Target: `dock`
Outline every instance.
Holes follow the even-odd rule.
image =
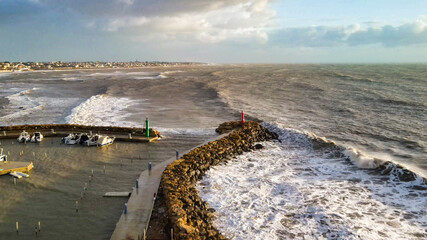
[[[112,127],[91,126],[68,124],[51,124],[47,125],[34,125],[12,126],[0,126],[0,139],[15,139],[19,137],[20,133],[24,130],[31,134],[34,132],[41,132],[44,137],[66,137],[70,133],[87,133],[107,135],[111,137],[116,137],[115,141],[149,143],[158,140],[160,136],[160,132],[159,132],[154,129],[150,128],[149,131],[149,136],[148,138],[145,132],[145,129],[141,128]]]
[[[129,197],[131,194],[131,192],[106,192],[103,197]]]
[[[17,162],[13,161],[13,162],[8,161],[8,162],[0,164],[0,175],[4,175],[9,173],[12,172],[29,172],[34,166],[33,167],[33,162],[27,163],[29,162]]]
[[[110,239],[111,240],[135,240],[144,239],[144,233],[148,227],[155,200],[155,193],[156,195],[160,184],[162,173],[168,165],[176,160],[176,158],[171,158],[153,166],[151,170],[146,170],[141,173],[138,179],[139,184],[139,188],[134,188],[127,203],[127,213],[122,213],[122,214]],[[180,155],[187,153],[193,149],[204,145],[211,141],[217,140],[229,134],[230,133],[225,133],[207,141],[184,152]]]

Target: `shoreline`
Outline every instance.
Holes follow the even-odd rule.
[[[108,67],[82,68],[66,68],[60,69],[62,68],[54,69],[37,69],[39,70],[29,69],[24,71],[14,70],[0,70],[0,74],[7,73],[20,73],[41,72],[56,72],[73,71],[77,70],[81,71],[100,70],[113,70],[117,69],[117,70],[138,69],[143,69],[164,68],[182,68],[198,66],[211,66],[208,64],[199,63],[201,64],[185,65],[186,64],[180,65],[167,65],[149,66],[127,67]]]

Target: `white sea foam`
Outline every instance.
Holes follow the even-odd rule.
[[[197,185],[201,197],[215,209],[217,217],[213,224],[226,236],[233,239],[425,239],[427,224],[427,190],[414,188],[423,182],[418,180],[411,182],[401,182],[391,176],[384,176],[370,170],[363,170],[354,165],[337,149],[324,149],[316,152],[311,146],[311,140],[298,131],[282,129],[278,132],[280,141],[263,143],[267,149],[242,154],[225,165],[213,167]]]
[[[0,117],[0,121],[2,125],[19,124],[27,124],[48,123],[56,121],[56,117],[60,117],[62,113],[61,109],[78,101],[78,98],[55,98],[55,101],[48,97],[43,97],[37,92],[42,89],[36,88],[25,89],[19,88],[10,88],[8,92],[13,94],[5,97],[8,99],[9,103],[2,111],[4,116]]]
[[[190,128],[162,128],[160,127],[155,129],[159,131],[163,134],[166,135],[170,134],[177,135],[194,135],[203,136],[214,135],[215,133],[215,128],[202,129]]]
[[[130,116],[132,113],[126,112],[126,108],[134,105],[139,103],[141,101],[132,100],[128,98],[124,97],[115,97],[104,95],[96,95],[79,105],[73,109],[71,114],[65,118],[67,123],[76,124],[88,124],[92,125],[113,126],[128,126],[130,127],[137,126],[137,123],[128,121],[125,119]]]

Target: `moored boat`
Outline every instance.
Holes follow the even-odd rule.
[[[113,143],[115,139],[115,137],[111,137],[102,135],[95,134],[95,135],[91,137],[86,141],[84,145],[91,146],[102,146],[109,145]]]
[[[83,133],[71,133],[66,137],[64,137],[63,136],[62,141],[64,144],[73,145],[79,143],[80,138],[82,134]]]
[[[43,134],[42,136],[41,132],[35,132],[33,136],[31,138],[31,142],[41,142],[43,139]]]
[[[5,155],[3,155],[3,148],[1,148],[0,151],[0,165],[2,163],[6,163],[7,161],[7,156]]]
[[[17,138],[18,142],[26,142],[31,140],[31,138],[29,134],[29,133],[24,130],[25,131],[21,132],[20,136]]]

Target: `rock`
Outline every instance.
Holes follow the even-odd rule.
[[[165,197],[166,206],[169,220],[172,226],[175,230],[175,239],[225,239],[212,224],[212,220],[214,217],[215,209],[209,207],[208,204],[201,200],[195,187],[197,180],[201,178],[208,169],[212,166],[225,163],[230,159],[238,154],[254,149],[262,149],[264,145],[253,143],[268,140],[277,139],[277,135],[271,133],[266,129],[257,123],[249,121],[243,125],[238,121],[222,123],[216,131],[220,133],[235,130],[227,136],[195,149],[186,154],[180,159],[168,165],[163,173],[161,183]]]
[[[259,144],[255,144],[254,148],[255,146],[255,149],[259,150],[260,149],[264,149],[264,146],[263,145],[258,143]]]

